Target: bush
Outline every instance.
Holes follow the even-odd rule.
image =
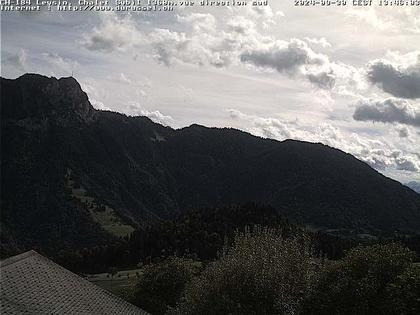
[[[182,295],[186,284],[192,279],[198,268],[198,263],[190,259],[181,258],[172,256],[162,262],[155,264],[146,266],[135,288],[133,303],[154,315],[165,314],[169,307],[174,307]]]
[[[392,313],[396,314],[407,315],[416,315],[420,314],[420,266],[413,265],[405,270],[402,274],[398,276],[394,283],[389,284],[387,288],[387,293],[390,301],[392,301]]]
[[[255,228],[253,232],[248,231],[236,235],[232,247],[225,250],[219,260],[209,265],[198,278],[191,282],[187,288],[183,299],[173,314],[209,314],[296,314],[300,312],[303,300],[309,295],[320,263],[312,257],[309,240],[305,235],[301,235],[285,239],[280,232],[272,229]]]
[[[367,247],[359,247],[352,249],[342,260],[328,264],[321,274],[316,288],[311,298],[306,301],[306,314],[338,314],[342,315],[349,314],[401,314],[394,311],[396,303],[389,293],[391,283],[396,283],[395,292],[391,293],[396,297],[399,296],[404,299],[401,295],[403,291],[398,289],[404,281],[412,281],[406,277],[401,277],[411,265],[414,258],[414,253],[398,244],[390,244],[386,245],[375,245]]]

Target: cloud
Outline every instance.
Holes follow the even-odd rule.
[[[327,71],[322,71],[315,73],[307,73],[306,76],[308,80],[316,86],[317,86],[324,89],[332,89],[334,86],[336,81],[336,77],[334,71],[331,69]]]
[[[368,65],[367,74],[369,81],[383,89],[386,92],[394,96],[398,97],[411,99],[420,98],[420,51],[418,51],[410,54],[411,58],[406,58],[405,62],[396,63],[383,59],[379,59],[372,62]]]
[[[402,157],[397,157],[395,160],[397,170],[401,170],[411,172],[418,172],[419,170],[419,163],[415,159],[411,157],[401,156]]]
[[[101,102],[94,99],[90,99],[90,102],[95,109],[106,111],[112,111],[112,109],[111,109],[105,105]]]
[[[368,8],[364,7],[357,8],[355,7],[346,11],[346,14],[352,19],[356,18],[377,30],[387,32],[387,34],[401,32],[415,34],[420,34],[420,20],[418,17],[418,9],[415,7],[402,6],[402,7],[395,6],[392,10],[384,10],[380,7],[372,6]]]
[[[329,67],[330,63],[329,58],[325,55],[314,52],[305,42],[298,39],[291,39],[289,42],[280,40],[255,48],[250,49],[242,53],[240,57],[242,62],[248,63],[263,68],[274,69],[280,73],[288,75],[292,77],[294,76],[301,75],[306,78],[315,85],[322,88],[329,89],[333,87],[335,83],[335,75],[333,69]]]
[[[364,99],[359,101],[356,105],[356,109],[353,115],[353,119],[360,121],[368,121],[388,123],[398,123],[420,127],[420,114],[408,101],[400,99],[390,98],[381,101],[377,101],[370,99]]]
[[[52,71],[55,72],[59,72],[60,75],[68,76],[72,75],[74,70],[75,70],[80,66],[78,62],[69,58],[65,58],[55,53],[47,52],[49,53],[43,53],[42,55],[44,59],[48,62],[51,67],[52,65]]]
[[[226,23],[226,30],[217,29],[217,22],[214,16],[210,14],[204,14],[193,13],[183,16],[178,16],[177,20],[193,31],[182,32],[174,31],[168,29],[156,28],[147,35],[147,42],[152,47],[154,57],[158,62],[167,66],[171,66],[177,63],[184,63],[202,66],[226,67],[237,61],[237,57],[243,46],[248,44],[252,40],[255,35],[255,24],[251,21],[241,16],[236,16],[230,19]]]
[[[160,111],[156,110],[157,111],[151,111],[143,110],[139,113],[143,116],[145,116],[149,118],[153,121],[157,123],[159,123],[165,126],[171,125],[170,124],[174,121],[172,117],[171,116],[162,114]]]
[[[251,115],[247,115],[237,110],[233,109],[229,109],[228,112],[231,118],[234,119],[244,120],[250,123],[251,127],[250,132],[257,135],[262,137],[282,140],[287,139],[292,137],[292,133],[287,125],[278,119],[274,118],[264,118]]]
[[[252,20],[260,20],[262,26],[264,30],[270,29],[269,28],[273,25],[277,25],[276,18],[280,17],[284,17],[285,15],[281,10],[274,12],[273,11],[270,5],[258,6],[260,5],[248,5],[246,8],[246,15]]]
[[[373,7],[365,8],[360,9],[351,9],[346,12],[351,19],[356,18],[370,25],[379,30],[383,31],[391,28],[395,24],[386,16],[381,16],[379,12]]]
[[[81,84],[82,90],[88,94],[89,100],[93,107],[100,110],[106,110],[108,111],[113,110],[112,109],[105,105],[103,101],[107,99],[107,94],[108,90],[101,84],[97,81],[93,79],[85,79],[78,82]]]
[[[329,48],[333,46],[327,41],[325,37],[318,38],[314,38],[304,37],[304,40],[309,43],[318,45],[324,48]]]
[[[243,16],[236,16],[236,17],[229,19],[227,23],[227,30],[236,33],[244,35],[255,32],[255,22]]]
[[[165,126],[171,125],[174,121],[172,117],[171,116],[162,114],[159,110],[151,111],[142,108],[139,104],[133,103],[128,106],[128,107],[124,114],[126,114],[130,116],[145,116],[149,118],[153,121],[157,123],[161,124]]]
[[[245,122],[245,130],[257,136],[279,140],[292,139],[313,142],[319,142],[342,150],[352,154],[361,160],[367,163],[376,169],[381,170],[395,169],[399,171],[416,172],[420,172],[420,157],[412,152],[405,152],[396,149],[384,140],[374,139],[363,137],[353,132],[344,131],[336,127],[329,123],[322,123],[316,126],[305,125],[298,121],[283,121],[277,118],[266,118],[253,115],[248,115],[234,109],[229,109],[228,112],[231,119],[235,122]]]
[[[179,63],[221,68],[233,65],[248,65],[260,70],[276,71],[291,78],[303,78],[318,88],[330,90],[337,86],[338,93],[360,87],[362,81],[358,69],[342,63],[330,61],[327,55],[316,52],[308,46],[308,41],[326,47],[330,45],[325,38],[308,38],[304,41],[296,38],[281,40],[259,31],[263,22],[268,23],[275,23],[274,19],[282,13],[274,13],[270,7],[258,7],[252,6],[243,11],[233,10],[231,12],[242,12],[244,15],[236,14],[229,15],[224,19],[220,19],[209,13],[184,13],[176,15],[176,20],[179,24],[177,30],[157,27],[145,30],[139,28],[129,15],[121,18],[114,14],[102,14],[101,24],[89,34],[85,34],[81,44],[88,49],[107,52],[118,51],[129,51],[136,55],[138,51],[150,51],[154,59],[158,62],[169,67]]]
[[[122,19],[114,14],[103,14],[100,25],[89,34],[85,34],[81,44],[88,49],[109,52],[130,49],[134,51],[142,47],[149,47],[156,61],[170,67],[177,63],[184,63],[202,66],[224,67],[243,64],[252,65],[258,69],[275,70],[284,75],[295,78],[304,77],[315,86],[324,89],[332,89],[338,78],[351,73],[346,65],[331,62],[327,56],[313,51],[306,42],[295,38],[288,40],[278,40],[272,37],[264,35],[257,30],[257,23],[266,22],[276,16],[270,7],[246,9],[246,15],[232,15],[224,21],[218,20],[211,13],[191,13],[177,16],[177,21],[187,29],[183,32],[160,28],[155,28],[150,31],[139,30],[129,15]],[[306,40],[326,46],[330,45],[325,38],[317,39],[307,38]]]
[[[177,18],[178,22],[184,23],[191,24],[194,32],[199,32],[203,31],[207,32],[211,32],[216,29],[216,21],[215,17],[211,14],[207,13],[208,14],[200,13],[190,13],[192,14],[184,15],[177,15]]]
[[[277,41],[264,46],[247,51],[241,54],[241,60],[244,62],[248,62],[260,67],[267,67],[275,69],[279,72],[294,74],[301,66],[308,65],[323,65],[328,61],[326,56],[320,55],[313,52],[304,42],[297,39],[293,39],[289,42],[285,41]]]
[[[27,59],[28,61],[26,50],[22,48],[16,53],[16,54],[8,58],[7,61],[15,66],[20,70],[25,70],[27,65]]]
[[[185,33],[180,33],[166,29],[156,29],[147,37],[154,50],[154,58],[159,62],[167,66],[170,66],[177,61],[182,61],[194,63],[203,64],[201,60],[205,60],[205,57],[200,57],[199,51],[205,52],[200,46],[196,45],[187,37]]]
[[[94,28],[92,32],[84,34],[80,44],[86,48],[93,51],[109,52],[118,51],[126,51],[140,42],[142,38],[142,34],[136,27],[134,22],[129,15],[123,18],[118,17],[115,13],[104,13],[100,15],[101,17],[101,22],[99,26]]]
[[[396,129],[398,133],[398,136],[401,138],[408,138],[410,135],[409,129],[407,127],[403,126],[400,127]]]
[[[124,73],[120,73],[120,75],[118,79],[120,80],[118,81],[128,84],[132,84],[132,80],[125,74]]]

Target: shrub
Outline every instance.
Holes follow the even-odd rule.
[[[134,304],[135,304],[154,315],[165,314],[168,308],[174,307],[184,292],[185,285],[189,282],[197,271],[198,267],[198,263],[193,260],[171,256],[162,262],[155,264],[145,266],[143,272],[140,276],[134,292]]]
[[[390,301],[392,301],[392,305],[391,309],[394,314],[409,315],[416,315],[420,314],[420,266],[413,265],[405,270],[402,274],[398,276],[394,282],[388,285],[387,289],[387,293]]]
[[[351,250],[342,260],[329,264],[323,271],[320,276],[319,281],[311,298],[307,300],[305,313],[310,314],[338,314],[342,315],[349,314],[401,314],[393,311],[396,302],[390,297],[387,288],[391,283],[404,283],[400,281],[409,281],[409,279],[400,277],[412,264],[414,257],[414,253],[405,248],[400,245],[394,244],[376,245],[365,247],[358,247]],[[397,291],[393,293],[397,297],[402,291]]]
[[[225,249],[219,260],[209,265],[198,278],[191,282],[186,290],[184,299],[173,313],[178,314],[210,315],[215,314],[298,314],[301,308],[302,302],[311,290],[317,271],[319,262],[313,258],[309,241],[305,235],[299,235],[285,239],[281,236],[281,232],[271,229],[255,228],[253,232],[247,231],[237,234],[231,247]]]

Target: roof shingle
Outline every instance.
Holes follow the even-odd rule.
[[[0,263],[1,302],[0,313],[9,315],[20,314],[58,314],[62,315],[71,314],[101,314],[148,315],[144,311],[103,289],[95,285],[33,251],[25,253],[6,259]]]

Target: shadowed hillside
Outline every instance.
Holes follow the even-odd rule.
[[[293,221],[307,224],[316,229],[335,230],[342,234],[358,234],[391,235],[396,230],[404,232],[420,232],[420,195],[399,183],[380,174],[351,155],[324,145],[290,140],[281,142],[259,138],[238,130],[210,128],[196,125],[177,130],[157,124],[144,117],[128,117],[122,114],[95,110],[74,78],[55,79],[29,73],[15,80],[1,79],[2,187],[1,205],[2,255],[22,247],[40,247],[53,251],[58,248],[89,246],[114,241],[126,231],[144,227],[163,218],[170,218],[185,209],[220,205],[237,202],[253,201],[269,204]]]

